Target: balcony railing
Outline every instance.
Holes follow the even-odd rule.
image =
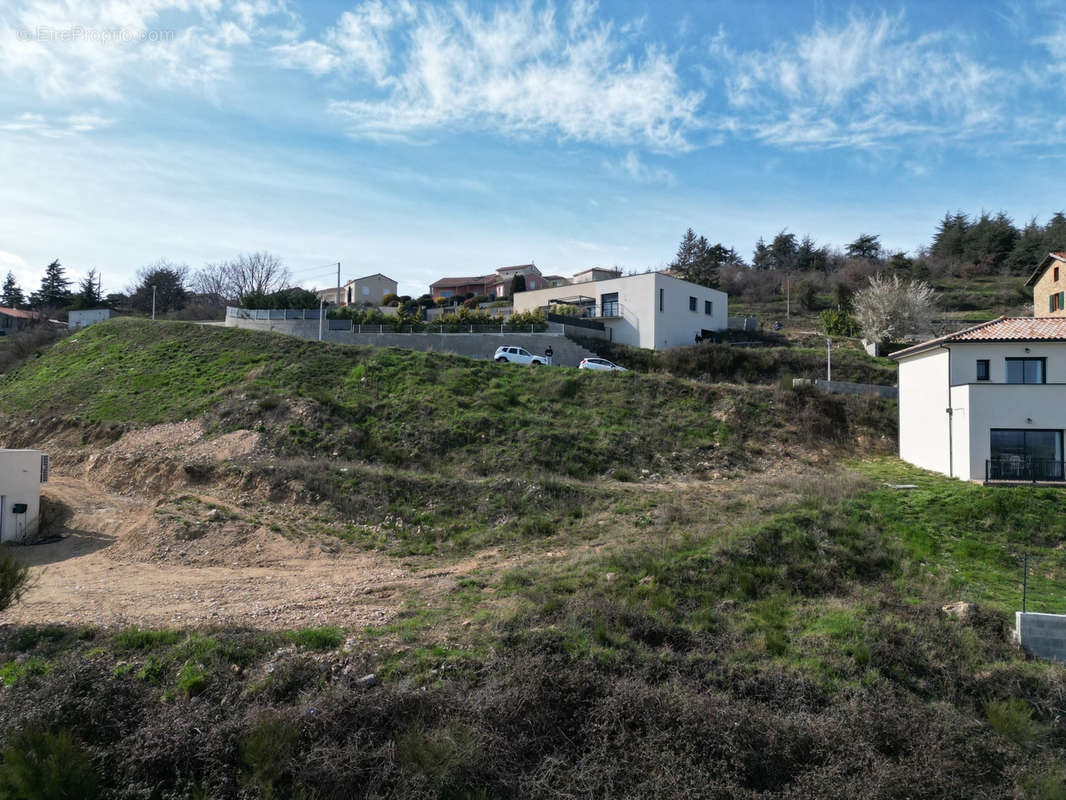
[[[1066,482],[1066,462],[1057,460],[1041,459],[1018,456],[1014,457],[991,459],[986,460],[986,482],[1036,482],[1059,483]]]

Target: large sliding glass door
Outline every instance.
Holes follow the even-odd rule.
[[[992,429],[990,433],[990,457],[987,473],[988,480],[1063,481],[1063,432],[1059,430]]]

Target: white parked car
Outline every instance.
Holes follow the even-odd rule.
[[[623,367],[615,364],[605,359],[599,358],[584,358],[579,365],[579,369],[601,370],[610,371],[629,371]]]
[[[530,365],[543,365],[547,362],[543,356],[536,356],[521,347],[509,346],[501,346],[495,351],[494,360],[501,363],[507,362]]]

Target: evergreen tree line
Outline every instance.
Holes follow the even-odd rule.
[[[1066,250],[1066,213],[1057,212],[1042,226],[1034,217],[1021,229],[1003,212],[992,214],[985,212],[973,217],[961,211],[946,214],[936,227],[930,246],[918,249],[914,257],[884,249],[877,234],[863,233],[841,250],[818,244],[808,235],[799,238],[785,228],[768,241],[763,236],[756,242],[749,265],[733,248],[727,248],[720,242],[714,245],[690,228],[685,232],[670,267],[686,280],[717,288],[723,267],[747,267],[754,270],[794,272],[835,272],[856,261],[886,267],[892,271],[913,271],[915,277],[923,278],[948,272],[969,276],[1004,272],[1021,276],[1031,272],[1047,253]]]

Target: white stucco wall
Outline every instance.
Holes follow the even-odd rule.
[[[1006,358],[1046,358],[1046,383],[1066,383],[1066,342],[1035,342],[993,343],[974,342],[970,343],[952,343],[946,346],[951,348],[951,385],[976,383],[976,360],[989,359],[990,375],[989,383],[1006,383]]]
[[[948,414],[946,410],[949,406],[949,355],[947,350],[933,349],[900,361],[898,374],[899,396],[899,454],[902,459],[923,468],[949,474],[951,466]]]
[[[0,515],[0,541],[17,541],[37,534],[40,504],[41,451],[33,450],[16,450],[0,449],[0,504],[2,508]],[[24,503],[28,506],[25,514],[13,514],[12,509],[16,503]]]
[[[636,275],[517,293],[514,297],[514,312],[529,311],[577,296],[592,297],[600,307],[603,294],[618,293],[620,318],[603,320],[605,327],[611,331],[611,339],[622,344],[652,349],[661,349],[693,344],[696,336],[703,330],[720,331],[728,327],[728,296],[722,292],[658,273]],[[696,311],[689,311],[689,297],[696,297]],[[705,314],[705,301],[712,301],[712,314]],[[660,311],[660,290],[662,294],[662,306]]]
[[[1017,384],[972,384],[953,388],[953,395],[961,401],[964,395],[968,409],[968,427],[967,436],[969,443],[968,461],[960,463],[958,477],[970,480],[984,480],[986,460],[990,458],[990,432],[992,428],[1012,429],[1053,430],[1066,431],[1066,384],[1021,385]]]
[[[73,329],[86,327],[91,324],[107,320],[113,315],[110,309],[85,309],[83,310],[73,310],[68,313],[68,326]]]

